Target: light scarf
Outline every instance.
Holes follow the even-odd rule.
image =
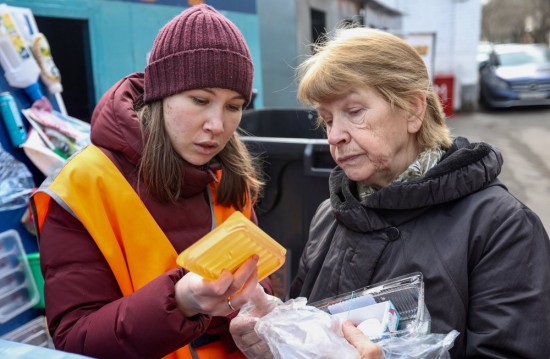
[[[395,183],[404,182],[424,176],[426,172],[435,166],[440,160],[445,153],[445,150],[441,148],[437,148],[433,149],[426,149],[420,152],[415,159],[406,170],[394,179],[391,183]],[[357,183],[357,187],[360,200],[362,201],[372,194],[375,193],[378,189],[363,183]]]

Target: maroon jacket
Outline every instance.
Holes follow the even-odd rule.
[[[184,269],[177,269],[160,276],[131,295],[123,297],[116,280],[101,252],[82,224],[57,204],[52,203],[49,214],[44,223],[40,239],[41,266],[45,279],[45,300],[49,329],[57,349],[100,358],[159,358],[193,341],[204,334],[219,335],[230,351],[236,349],[228,331],[229,318],[198,315],[191,318],[185,318],[177,308],[174,296],[174,285],[184,274]],[[141,182],[137,181],[136,166],[140,156],[142,145],[139,123],[133,108],[133,101],[143,93],[143,74],[137,73],[128,76],[116,84],[102,97],[93,114],[91,140],[106,153],[134,188],[160,227],[179,253],[211,230],[211,213],[204,190],[212,179],[207,172],[193,167],[185,167],[185,184],[182,188],[182,198],[175,204],[160,203],[148,195]],[[268,279],[262,283],[271,294],[271,287]]]

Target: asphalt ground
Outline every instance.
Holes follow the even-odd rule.
[[[550,232],[550,107],[538,108],[526,108],[492,111],[482,111],[471,113],[459,113],[450,117],[447,121],[453,135],[459,135],[467,137],[471,141],[482,141],[490,143],[502,151],[504,162],[500,178],[512,194],[539,215],[547,231]]]

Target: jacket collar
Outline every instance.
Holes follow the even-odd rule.
[[[424,212],[433,206],[453,201],[485,188],[494,181],[500,173],[502,165],[502,157],[499,151],[486,143],[470,143],[467,139],[458,137],[437,165],[427,172],[425,176],[406,182],[395,183],[372,194],[361,203],[358,199],[356,182],[349,180],[341,168],[335,168],[329,177],[331,205],[335,217],[347,227],[352,230],[361,232],[381,229],[408,221]]]

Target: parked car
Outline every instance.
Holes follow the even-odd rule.
[[[496,44],[486,61],[480,63],[480,95],[482,103],[491,108],[537,105],[550,105],[550,48],[542,44]]]
[[[490,54],[493,50],[493,44],[490,42],[482,41],[478,43],[477,49],[476,60],[478,64],[480,71],[482,67],[487,64],[488,59],[489,61],[489,56]]]

